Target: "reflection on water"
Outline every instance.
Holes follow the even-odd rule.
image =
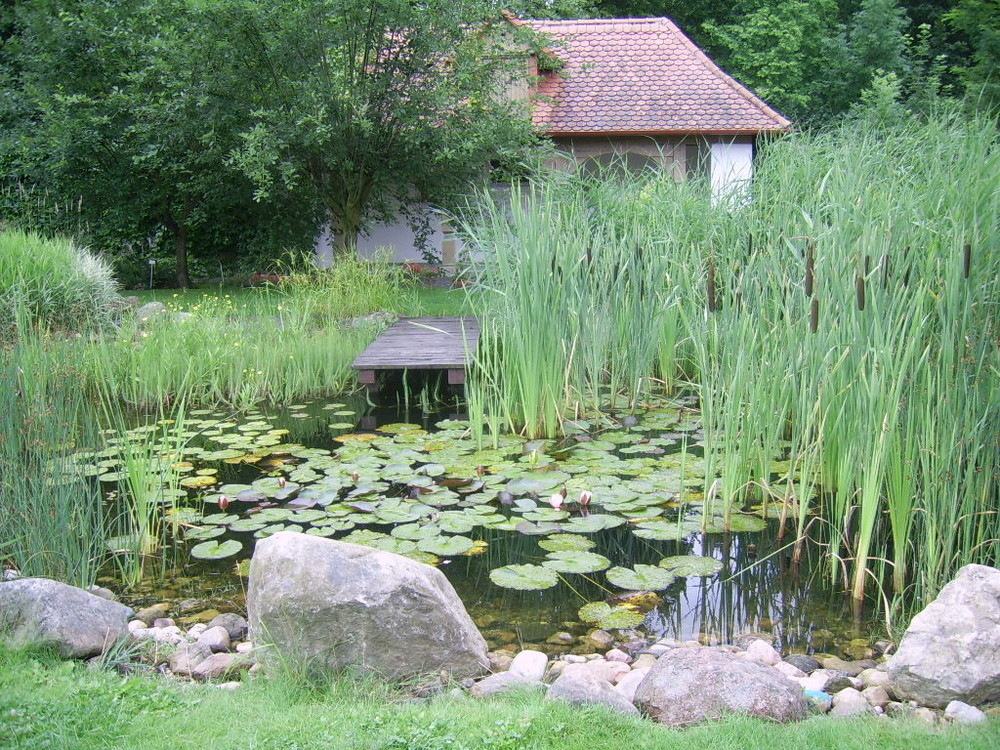
[[[854,619],[844,593],[830,590],[815,549],[797,569],[789,564],[791,549],[777,547],[772,526],[757,533],[693,535],[682,541],[658,541],[638,538],[625,526],[589,535],[596,544],[592,551],[612,559],[617,565],[656,564],[663,558],[678,555],[706,556],[722,562],[722,571],[708,578],[680,577],[666,590],[658,593],[659,600],[651,610],[647,606],[640,634],[650,638],[666,637],[710,643],[733,643],[746,633],[770,633],[779,649],[787,652],[830,653],[851,657],[861,643],[881,636],[871,619]],[[554,639],[557,632],[581,637],[594,627],[581,622],[577,612],[584,603],[610,599],[622,593],[608,584],[602,574],[561,574],[559,586],[541,591],[520,591],[496,587],[488,574],[498,566],[540,562],[547,553],[537,545],[541,537],[477,527],[466,536],[489,543],[483,554],[445,559],[440,568],[455,587],[492,648],[531,644],[549,651],[587,650],[576,641]],[[245,610],[245,583],[232,559],[213,563],[190,560],[165,582],[149,585],[136,593],[135,604],[192,598],[221,611]],[[270,425],[290,431],[284,440],[331,451],[339,448],[329,427],[329,415],[319,403],[265,416]],[[454,414],[408,412],[394,406],[378,408],[357,399],[352,403],[361,429],[375,429],[378,424],[412,422],[432,431],[435,423]],[[239,481],[243,467],[225,467],[221,481]],[[243,534],[245,558],[252,553],[253,540]],[[388,532],[391,527],[372,525],[373,530]]]

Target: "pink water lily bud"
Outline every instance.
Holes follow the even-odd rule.
[[[225,495],[221,495],[219,499],[218,503],[220,510],[225,511],[231,502],[229,497]]]
[[[279,477],[277,481],[280,488],[284,488],[285,487],[287,482],[286,481],[285,477]]]
[[[580,495],[579,500],[579,504],[582,506],[588,506],[591,501],[593,496],[591,491],[583,490]]]

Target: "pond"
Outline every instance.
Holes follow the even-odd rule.
[[[750,497],[745,508],[724,507],[718,499],[706,498],[699,415],[690,398],[652,402],[633,415],[613,411],[599,421],[566,423],[568,436],[562,441],[530,441],[513,435],[478,450],[462,414],[408,410],[402,405],[380,406],[356,397],[332,402],[320,401],[235,416],[203,410],[188,413],[174,439],[184,444],[174,457],[181,484],[168,515],[177,539],[165,555],[171,569],[162,580],[148,579],[123,598],[138,607],[160,600],[196,600],[199,608],[244,612],[247,565],[255,540],[284,529],[375,546],[439,566],[455,587],[491,647],[531,645],[550,652],[593,651],[584,636],[596,627],[708,643],[733,643],[746,633],[767,633],[786,652],[829,653],[858,659],[880,634],[873,619],[854,616],[844,592],[831,589],[818,550],[808,548],[802,564],[791,565],[791,531],[778,541],[778,506]],[[109,489],[114,513],[121,465],[113,449],[79,457]],[[155,440],[178,425],[140,427],[128,440]],[[779,460],[772,480],[779,487],[789,467]]]

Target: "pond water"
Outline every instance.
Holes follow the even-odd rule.
[[[246,565],[256,539],[283,529],[367,544],[438,565],[455,587],[491,647],[532,645],[550,652],[592,651],[582,637],[598,625],[613,630],[635,628],[644,636],[729,644],[746,633],[768,633],[780,650],[857,657],[881,634],[874,619],[854,616],[844,592],[830,588],[817,550],[808,549],[802,565],[791,566],[789,540],[777,541],[777,508],[760,503],[746,508],[723,508],[717,499],[706,506],[698,415],[689,400],[661,401],[642,411],[568,425],[570,435],[563,441],[532,441],[510,436],[480,451],[470,437],[462,414],[427,413],[355,398],[297,404],[274,412],[255,411],[238,417],[206,411],[191,412],[183,422],[182,493],[170,514],[181,541],[167,553],[173,567],[163,581],[150,579],[122,598],[137,607],[164,600],[198,600],[198,609],[245,612]],[[113,451],[104,451],[94,472],[113,489],[119,465]],[[154,439],[158,431],[144,426],[131,439]],[[775,464],[776,485],[787,465]]]

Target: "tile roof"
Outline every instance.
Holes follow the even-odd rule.
[[[667,18],[525,21],[526,25],[548,36],[552,42],[551,50],[564,66],[557,72],[543,73],[538,82],[533,116],[534,123],[548,135],[602,134],[637,135],[696,133],[709,134],[749,134],[787,130],[791,123],[720,69]]]

